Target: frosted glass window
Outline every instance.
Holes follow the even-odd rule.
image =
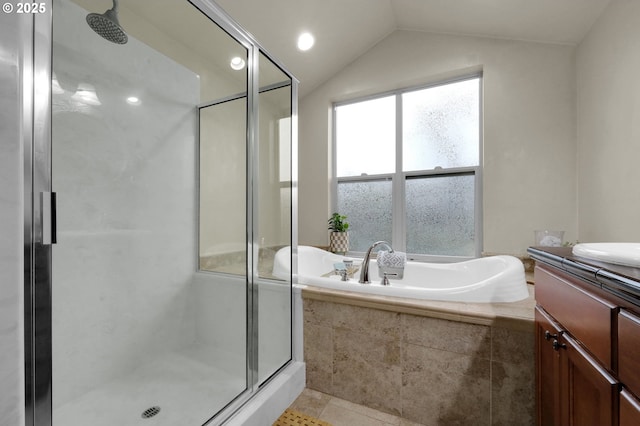
[[[428,170],[438,167],[447,168],[473,166],[479,164],[479,78],[432,87],[402,94],[403,114],[403,171]]]
[[[365,251],[376,241],[381,240],[392,241],[392,180],[383,181],[370,181],[342,182],[338,184],[338,211],[342,214],[347,216],[349,226],[350,251]]]
[[[479,187],[481,168],[481,86],[482,77],[477,75],[425,87],[416,87],[397,90],[374,99],[334,104],[335,211],[348,216],[351,253],[364,252],[376,240],[390,241],[395,250],[405,251],[417,259],[428,260],[429,256],[471,257],[479,255],[482,249],[481,235],[475,228],[482,206],[481,193],[475,189]]]
[[[335,107],[336,145],[336,167],[338,176],[354,176],[389,173],[393,173],[395,166],[395,95],[381,98]]]
[[[412,178],[406,180],[406,200],[407,251],[411,253],[418,253],[457,256],[473,256],[475,252],[475,221],[474,217],[475,195],[474,174]]]

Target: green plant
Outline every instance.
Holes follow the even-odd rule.
[[[331,217],[329,218],[328,223],[328,229],[335,232],[346,232],[350,225],[344,220],[348,217],[337,213],[333,213]]]

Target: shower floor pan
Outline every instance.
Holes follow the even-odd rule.
[[[84,395],[53,410],[53,426],[111,426],[116,425],[139,426],[197,426],[203,424],[246,387],[244,377],[232,377],[228,372],[199,361],[197,355],[185,353],[170,353],[158,358],[139,368],[127,376],[90,391]]]

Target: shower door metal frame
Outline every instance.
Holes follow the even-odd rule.
[[[25,226],[24,241],[24,278],[25,398],[25,425],[50,425],[52,405],[51,320],[51,265],[52,244],[45,241],[43,229],[43,217],[41,195],[51,193],[51,80],[52,46],[52,0],[44,0],[45,13],[33,15],[31,28],[23,33],[24,48],[23,65],[21,70],[23,93],[23,121]]]
[[[43,242],[41,195],[52,191],[51,89],[53,34],[52,9],[54,0],[43,0],[44,12],[23,19],[30,22],[21,27],[22,55],[20,68],[22,100],[22,130],[24,169],[24,328],[25,350],[25,426],[47,426],[52,424],[52,320],[51,316],[52,288],[52,245]],[[247,147],[253,150],[258,148],[258,60],[261,53],[279,67],[291,80],[291,191],[292,287],[297,275],[297,182],[297,138],[298,82],[281,63],[268,54],[252,36],[241,28],[224,10],[211,0],[187,0],[248,50],[248,76]],[[247,211],[251,212],[251,223],[247,223],[247,263],[251,272],[247,277],[247,289],[248,319],[247,342],[252,351],[247,357],[247,389],[216,414],[207,424],[214,425],[223,423],[253,397],[263,384],[258,384],[257,308],[258,288],[254,283],[258,278],[258,220],[252,209],[258,205],[257,174],[258,162],[251,159],[248,163]],[[291,320],[294,314],[292,305]]]
[[[247,388],[206,424],[211,426],[224,423],[259,391],[261,387],[268,383],[273,377],[259,384],[258,365],[258,303],[259,291],[257,283],[259,279],[258,271],[259,253],[259,218],[254,208],[259,205],[258,175],[259,167],[258,157],[259,137],[259,62],[261,53],[281,69],[291,80],[291,149],[292,208],[291,210],[292,280],[290,284],[290,293],[297,276],[297,262],[293,261],[297,258],[298,219],[297,214],[297,142],[298,80],[277,60],[272,56],[247,32],[213,1],[201,0],[187,0],[211,19],[237,41],[247,48],[248,89],[246,94],[247,98],[247,154],[247,177],[246,208],[248,213],[247,232],[247,309]],[[293,296],[290,314],[291,330],[293,330]],[[281,370],[293,361],[291,357],[288,362],[283,365]],[[290,337],[291,348],[293,346],[293,331]]]

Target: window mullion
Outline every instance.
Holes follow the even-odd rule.
[[[392,231],[393,239],[392,244],[397,250],[406,251],[406,230],[405,219],[406,215],[405,210],[405,190],[403,168],[403,123],[402,100],[402,94],[397,92],[396,97],[396,152],[395,171],[393,177],[393,201],[392,224]]]

